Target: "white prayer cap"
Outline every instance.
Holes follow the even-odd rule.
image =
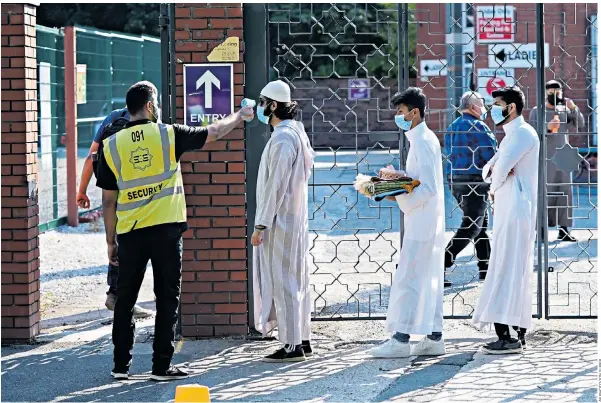
[[[291,93],[289,85],[284,82],[280,80],[276,80],[268,83],[262,90],[260,94],[263,96],[278,102],[291,103]]]

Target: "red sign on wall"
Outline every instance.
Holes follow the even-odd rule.
[[[476,34],[478,43],[501,43],[514,42],[515,38],[515,21],[514,14],[515,8],[512,6],[482,6],[478,5],[476,11]]]

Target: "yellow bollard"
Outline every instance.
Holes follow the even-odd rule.
[[[177,403],[210,403],[210,395],[208,386],[203,386],[196,384],[190,384],[188,385],[180,385],[176,387],[175,399],[174,402]]]

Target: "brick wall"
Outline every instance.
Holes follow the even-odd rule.
[[[587,55],[590,51],[587,17],[597,12],[597,4],[565,4],[547,3],[544,8],[545,30],[545,42],[549,43],[550,55],[550,67],[545,70],[546,80],[554,78],[563,80],[565,95],[575,100],[589,123],[592,111],[589,100],[591,95],[588,78],[591,66],[587,59]],[[446,58],[445,42],[446,26],[446,15],[444,5],[433,4],[420,6],[421,11],[415,12],[418,25],[417,52],[424,59]],[[515,3],[515,18],[517,22],[515,29],[515,43],[536,43],[536,4]],[[526,108],[523,114],[527,118],[532,107],[536,105],[537,90],[536,85],[537,68],[525,69],[515,69],[516,81],[523,89],[526,99]],[[422,87],[429,99],[429,109],[446,108],[446,77],[429,78],[427,84],[418,80],[418,85]],[[476,69],[488,67],[488,44],[475,45]],[[585,146],[590,138],[587,134],[570,135],[570,142],[576,146]],[[446,126],[442,120],[434,119],[428,123],[436,130],[443,130]],[[498,137],[502,138],[502,130],[498,130]],[[492,127],[490,116],[486,122]],[[593,130],[587,127],[584,131]],[[485,91],[482,87],[478,91]],[[417,66],[419,68],[419,55]]]
[[[1,169],[2,177],[1,200],[2,210],[1,225],[1,273],[2,281],[1,314],[2,342],[27,341],[39,333],[39,266],[37,184],[37,139],[36,34],[35,30],[36,18],[35,6],[23,4],[3,4],[1,8],[2,42],[2,102]]]
[[[187,337],[204,337],[246,334],[248,329],[247,318],[247,267],[246,232],[245,145],[243,126],[241,125],[222,140],[208,144],[199,152],[185,154],[182,163],[190,229],[185,233],[181,311],[182,336]],[[176,4],[176,57],[184,63],[206,63],[209,52],[229,36],[238,36],[241,41],[240,63],[234,63],[235,105],[240,105],[244,92],[243,36],[242,4]],[[177,122],[183,124],[183,66],[179,64],[176,71],[177,95]]]

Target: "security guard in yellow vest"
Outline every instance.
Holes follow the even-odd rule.
[[[99,161],[97,183],[103,190],[103,207],[109,262],[120,265],[113,327],[114,361],[113,378],[127,380],[132,358],[131,352],[134,342],[133,310],[141,286],[148,261],[152,263],[157,310],[153,348],[153,365],[151,379],[161,381],[184,378],[188,374],[171,365],[174,348],[175,330],[180,293],[182,261],[182,233],[187,229],[185,195],[179,160],[184,152],[202,148],[206,142],[216,141],[227,134],[241,122],[253,117],[253,108],[247,107],[206,127],[194,127],[157,123],[158,117],[157,89],[151,82],[141,81],[129,88],[126,97],[127,108],[131,115],[130,122],[124,129],[104,141]]]

